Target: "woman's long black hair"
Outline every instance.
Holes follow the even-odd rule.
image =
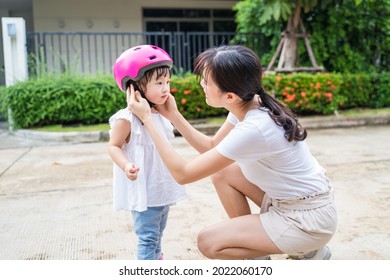
[[[244,106],[252,101],[256,93],[259,97],[260,108],[263,107],[267,108],[268,113],[278,126],[282,126],[285,131],[285,136],[288,141],[302,141],[307,137],[307,132],[299,123],[297,115],[273,96],[267,93],[262,86],[262,68],[259,57],[253,51],[246,47],[238,45],[233,46],[222,46],[208,49],[203,52],[195,59],[194,68],[194,73],[200,78],[204,73],[212,79],[222,92],[232,92],[238,95],[243,101]]]

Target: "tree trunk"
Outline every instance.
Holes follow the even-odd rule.
[[[292,68],[296,67],[297,59],[297,37],[296,35],[299,27],[301,12],[301,0],[297,0],[294,12],[290,17],[288,21],[287,29],[285,33],[284,55],[285,55],[284,59],[283,59],[285,64],[283,68]]]
[[[272,68],[277,58],[279,57],[277,68],[275,68],[275,71],[281,73],[304,72],[317,72],[324,71],[324,68],[317,65],[309,40],[308,35],[301,19],[301,0],[296,0],[296,5],[293,13],[290,17],[288,21],[286,30],[282,32],[280,41],[276,51],[266,69],[266,72],[271,71]],[[310,60],[312,64],[312,67],[300,67],[299,63],[298,42],[298,38],[303,38]]]

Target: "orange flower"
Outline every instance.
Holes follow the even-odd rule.
[[[201,108],[197,107],[196,110],[198,112],[202,111],[201,110]]]
[[[177,88],[171,88],[171,93],[175,93],[179,90]]]
[[[278,76],[277,75],[276,80],[280,82],[282,80],[282,76]]]
[[[328,99],[329,102],[332,101],[333,97],[332,93],[326,92],[324,94]]]
[[[304,98],[305,98],[307,94],[305,93],[307,92],[301,92],[301,96]]]
[[[318,81],[315,86],[316,89],[320,89],[321,87],[321,85]]]
[[[183,93],[186,95],[190,94],[192,92],[189,90],[185,90]]]
[[[181,104],[183,104],[183,105],[187,103],[187,100],[184,98],[181,99]]]
[[[296,95],[294,94],[288,94],[286,98],[285,99],[286,102],[291,102],[295,99]]]

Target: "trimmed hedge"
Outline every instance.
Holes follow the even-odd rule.
[[[119,109],[126,107],[126,101],[125,94],[120,91],[111,76],[89,77],[77,77],[64,75],[37,79],[31,79],[6,88],[0,88],[0,117],[6,118],[7,107],[12,110],[15,127],[20,128],[26,128],[57,124],[69,125],[76,124],[94,124],[107,122],[109,117]],[[263,85],[267,92],[275,96],[300,115],[317,114],[330,114],[337,110],[342,109],[361,107],[377,108],[390,107],[390,96],[389,92],[390,78],[390,73],[372,74],[349,74],[327,73],[310,74],[306,73],[296,73],[286,75],[280,74],[263,76]],[[184,77],[172,76],[171,91],[175,98],[179,109],[187,119],[195,119],[223,115],[227,113],[226,109],[212,108],[206,104],[202,88],[194,75],[188,74]]]
[[[74,77],[65,75],[60,77],[48,77],[44,79],[31,79],[7,88],[7,104],[11,109],[15,127],[25,128],[42,126],[54,124],[62,124],[66,125],[77,124],[93,124],[107,122],[108,116],[112,115],[119,108],[125,106],[126,101],[125,94],[120,91],[111,77]]]

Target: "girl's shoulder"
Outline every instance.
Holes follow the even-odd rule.
[[[122,119],[126,120],[131,123],[132,121],[133,114],[126,108],[125,109],[121,109],[118,111],[113,115],[109,118],[109,124],[112,126],[118,119]]]

